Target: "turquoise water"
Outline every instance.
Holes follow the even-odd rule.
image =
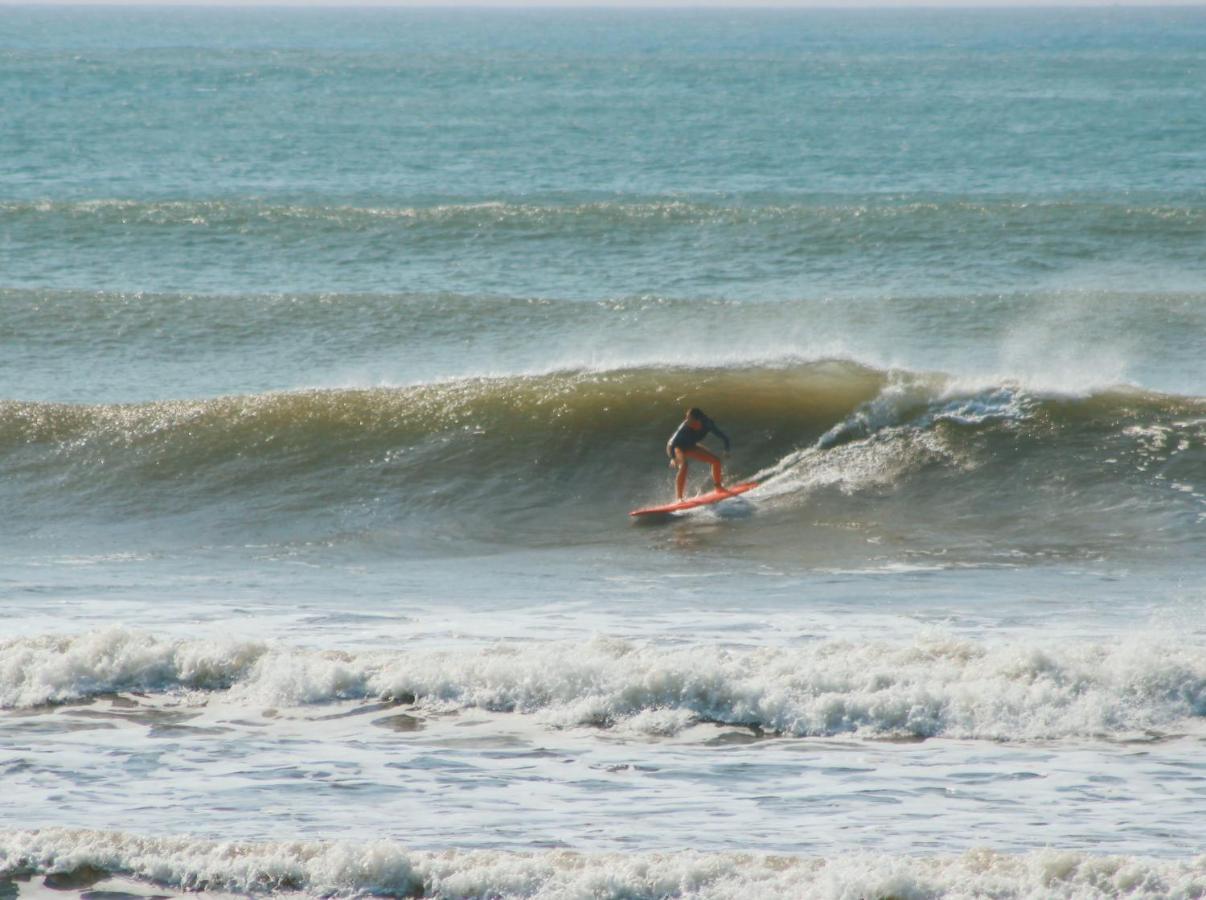
[[[633,295],[779,299],[872,293],[993,292],[1048,286],[1187,289],[1201,283],[1203,221],[1201,68],[1206,21],[1199,10],[1059,12],[454,13],[366,11],[51,11],[17,7],[8,9],[1,93],[7,121],[0,147],[8,163],[3,212],[7,286],[167,292],[439,292],[590,299]]]
[[[181,890],[472,896],[1106,896],[1206,892],[1199,830],[1206,685],[1206,13],[1198,9],[776,12],[48,9],[14,6],[0,9],[0,781],[0,892]],[[626,515],[673,490],[662,447],[688,404],[702,406],[734,438],[728,476],[765,483],[746,500],[643,526]]]

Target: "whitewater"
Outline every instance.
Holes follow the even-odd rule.
[[[147,898],[169,896],[536,898],[1206,897],[1206,228],[1206,18],[1199,9],[796,11],[505,11],[8,7],[0,16],[0,650],[0,897]],[[742,498],[672,518],[633,523],[627,511],[671,498],[664,444],[688,406],[700,406],[733,438],[725,476],[762,485]]]

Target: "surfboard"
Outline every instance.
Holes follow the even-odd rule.
[[[671,513],[717,503],[746,492],[758,486],[759,482],[746,482],[673,503],[637,509],[628,514],[635,517]]]

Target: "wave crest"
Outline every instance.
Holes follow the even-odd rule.
[[[711,645],[671,647],[600,638],[586,643],[508,644],[470,650],[354,653],[305,651],[257,643],[167,640],[148,634],[112,629],[71,638],[28,638],[0,644],[0,704],[19,708],[122,690],[226,690],[229,701],[254,707],[319,703],[351,698],[400,699],[430,711],[472,708],[537,716],[547,727],[593,726],[656,734],[672,734],[697,723],[722,723],[790,736],[942,737],[996,740],[1032,740],[1100,736],[1118,738],[1171,728],[1206,715],[1206,659],[1200,647],[1171,639],[1135,638],[1113,644],[1045,645],[1034,643],[985,644],[936,634],[908,643],[828,641],[796,648],[729,649]]]
[[[979,848],[960,855],[913,857],[864,852],[826,858],[740,853],[662,852],[588,853],[565,851],[512,852],[483,850],[414,851],[392,841],[221,842],[189,837],[146,838],[123,832],[58,829],[0,832],[0,877],[64,874],[93,882],[113,874],[178,889],[242,893],[297,892],[307,896],[429,896],[446,898],[521,897],[531,900],[608,896],[647,900],[672,896],[700,900],[747,898],[932,896],[1020,898],[1195,897],[1206,891],[1206,857],[1172,860],[1048,850],[1012,855]]]

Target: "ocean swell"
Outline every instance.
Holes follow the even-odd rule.
[[[816,241],[851,229],[869,240],[879,228],[899,242],[908,238],[912,229],[918,239],[939,230],[985,226],[1026,230],[1073,224],[1106,234],[1131,233],[1148,237],[1155,228],[1172,237],[1197,237],[1206,223],[1206,208],[1194,203],[1176,205],[1161,201],[1120,203],[1107,198],[1063,199],[1037,202],[1030,198],[917,195],[842,196],[834,194],[766,202],[761,196],[738,197],[730,203],[672,197],[628,197],[621,200],[579,200],[553,196],[542,202],[495,200],[407,205],[324,205],[276,204],[240,199],[162,200],[103,198],[69,201],[32,200],[0,202],[0,222],[88,222],[97,227],[133,226],[215,228],[239,232],[251,227],[278,228],[284,225],[322,230],[357,231],[387,225],[403,228],[430,226],[468,232],[491,228],[539,229],[541,233],[570,229],[611,232],[618,226],[654,229],[681,226],[799,226]]]

